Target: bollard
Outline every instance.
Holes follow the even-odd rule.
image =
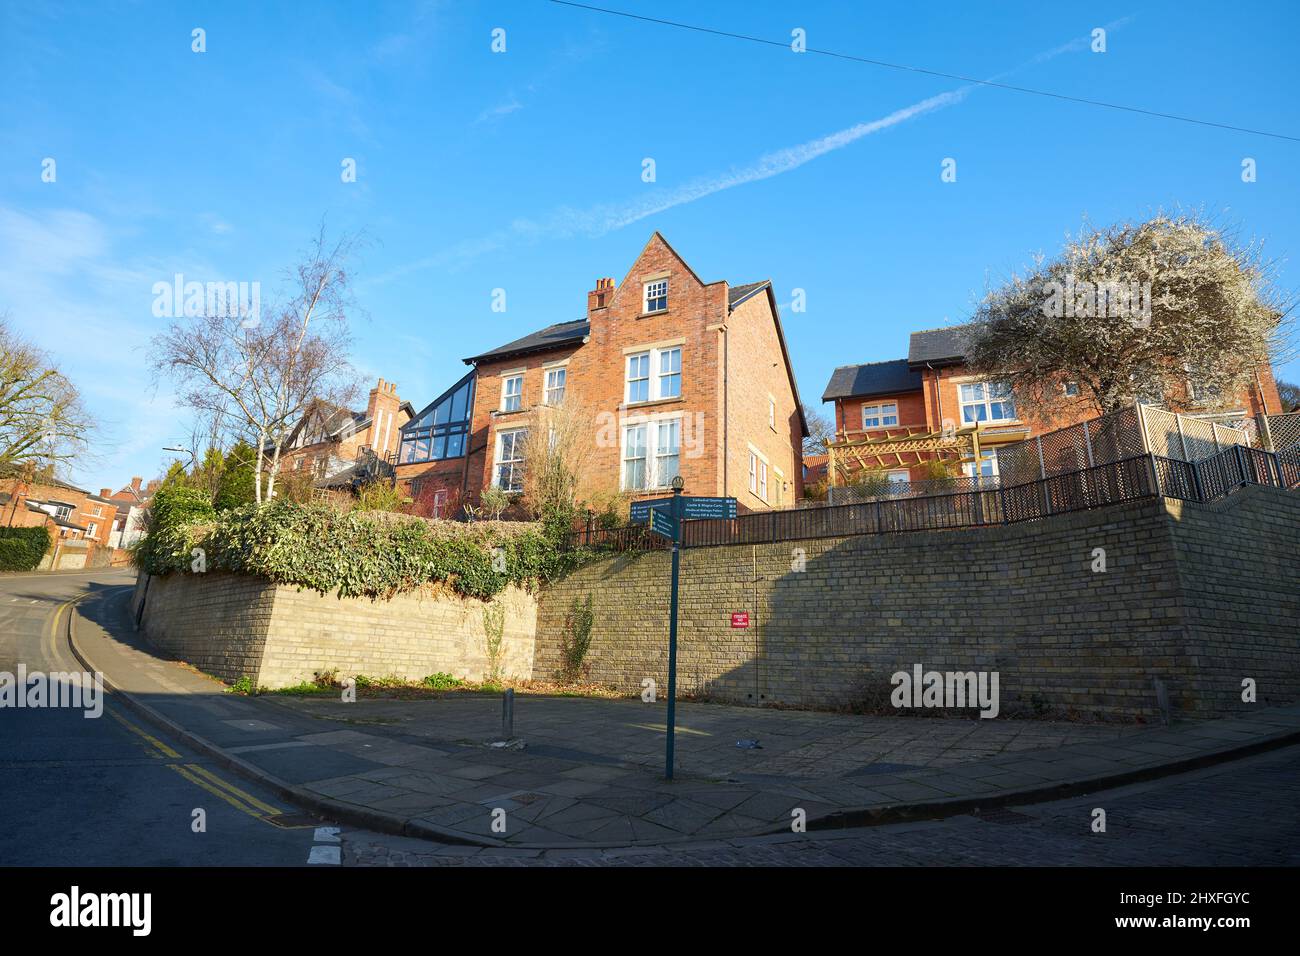
[[[502,739],[507,741],[513,739],[513,720],[514,692],[513,688],[509,688],[504,691],[503,700],[502,725]]]
[[[1170,722],[1170,706],[1167,687],[1159,676],[1153,678],[1157,704],[1158,709],[1160,713],[1162,724],[1167,727]]]

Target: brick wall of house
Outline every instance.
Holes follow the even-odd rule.
[[[1152,678],[1161,677],[1180,712],[1206,716],[1242,710],[1240,680],[1248,676],[1258,679],[1261,706],[1300,699],[1300,495],[1254,486],[1213,508],[1157,500],[998,528],[865,536],[683,551],[678,687],[731,702],[830,707],[887,699],[889,675],[919,663],[937,670],[998,670],[1004,713],[1038,708],[1114,717],[1157,717]],[[564,617],[573,600],[592,595],[596,621],[589,660],[592,678],[635,692],[647,676],[665,687],[668,554],[650,553],[615,557],[581,569],[544,591],[540,608],[536,672],[543,677],[557,670]],[[1095,548],[1106,549],[1107,571],[1091,571]],[[749,611],[749,629],[730,628],[730,614]],[[807,570],[793,571],[794,548],[803,549]]]
[[[769,294],[764,290],[742,302],[728,317],[728,367],[731,380],[729,391],[728,487],[725,493],[735,496],[744,506],[758,511],[773,505],[787,505],[802,494],[802,436],[796,403],[783,357]],[[769,462],[769,493],[766,502],[750,491],[748,473],[751,446]],[[775,425],[771,422],[769,401],[775,402]],[[775,484],[779,479],[784,487],[778,490]]]
[[[589,337],[583,345],[479,363],[471,436],[469,500],[493,481],[498,432],[506,429],[532,426],[539,421],[546,369],[562,363],[567,371],[565,404],[590,425],[593,445],[578,489],[583,496],[620,491],[624,427],[674,416],[682,419],[679,467],[687,494],[706,495],[735,494],[745,508],[764,506],[756,500],[748,500],[748,444],[758,444],[789,485],[787,502],[801,491],[798,425],[793,392],[783,361],[767,294],[756,295],[728,317],[726,282],[704,283],[656,232],[620,283],[588,294]],[[681,396],[631,404],[625,402],[627,354],[647,349],[679,346],[682,350]],[[669,280],[668,310],[644,314],[643,283],[662,278]],[[522,409],[516,412],[502,412],[502,385],[505,372],[523,373]],[[729,350],[731,368],[730,401],[724,405],[724,344]],[[767,395],[777,399],[777,431],[768,427]],[[724,414],[730,415],[728,454],[723,454]],[[399,469],[403,480],[419,474],[412,465]],[[638,493],[637,498],[664,494],[658,490]]]

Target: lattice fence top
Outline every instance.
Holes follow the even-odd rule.
[[[1230,427],[1213,422],[1177,414],[1161,409],[1145,405],[1139,407],[1144,418],[1149,451],[1159,456],[1182,461],[1199,461],[1233,445],[1251,445],[1250,434],[1244,429]]]
[[[1181,461],[1198,461],[1234,444],[1251,445],[1250,431],[1173,413],[1151,406],[1137,405],[997,449],[998,470],[1004,484],[1016,484],[1114,462],[1150,452],[1158,456]],[[1147,439],[1145,446],[1142,438],[1144,425]]]
[[[1274,449],[1279,451],[1287,449],[1291,446],[1300,443],[1300,411],[1282,414],[1267,416],[1268,425],[1271,435]]]
[[[1005,484],[1017,484],[1098,465],[1110,463],[1144,453],[1137,410],[1131,406],[1085,422],[1069,426],[1020,442],[1000,447],[996,450],[999,474]]]

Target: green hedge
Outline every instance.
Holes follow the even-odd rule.
[[[0,571],[29,571],[35,569],[50,548],[52,540],[47,528],[41,527],[0,527]]]
[[[164,502],[160,509],[156,500],[147,535],[136,553],[136,564],[150,573],[192,572],[196,549],[201,549],[204,569],[259,576],[267,580],[345,597],[386,598],[436,581],[462,594],[486,600],[510,584],[528,587],[562,574],[584,559],[583,552],[565,552],[532,525],[510,528],[503,522],[433,524],[419,519],[369,512],[340,512],[326,505],[302,505],[278,500],[261,508],[250,506],[217,513],[178,500]],[[496,570],[503,562],[495,557],[499,548],[504,560],[504,571]]]

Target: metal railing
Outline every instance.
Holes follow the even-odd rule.
[[[1160,496],[1203,502],[1215,501],[1250,483],[1300,490],[1300,448],[1300,443],[1277,454],[1237,444],[1205,459],[1192,462],[1147,454],[1014,485],[910,498],[880,499],[850,504],[756,512],[729,519],[689,520],[682,523],[682,547],[769,543],[790,540],[887,533],[957,529],[1016,523]],[[611,529],[592,528],[569,535],[568,544],[617,552],[665,549],[670,543],[641,524]]]

